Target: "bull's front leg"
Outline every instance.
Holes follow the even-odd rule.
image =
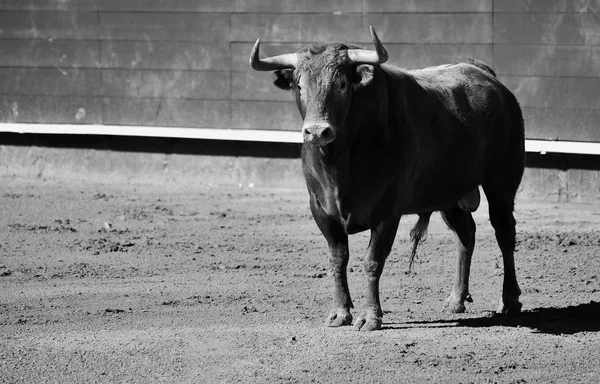
[[[349,309],[353,307],[350,295],[347,279],[347,268],[349,257],[349,251],[346,237],[346,243],[341,243],[335,242],[334,244],[330,243],[330,257],[329,262],[334,282],[332,307],[325,321],[325,325],[331,327],[337,327],[352,324],[352,316]]]
[[[318,226],[328,243],[330,252],[329,263],[334,282],[333,297],[333,301],[331,309],[325,321],[325,325],[331,327],[337,327],[352,324],[352,317],[350,310],[353,306],[349,290],[347,279],[347,267],[349,259],[348,237],[342,225],[333,219],[325,213],[315,198],[311,196],[310,203],[311,211]]]
[[[390,252],[395,238],[399,223],[400,217],[396,217],[380,223],[375,227],[371,229],[371,237],[364,264],[364,268],[367,278],[367,282],[366,305],[354,324],[354,329],[362,331],[371,331],[381,329],[382,323],[383,312],[381,308],[379,292],[379,283],[386,259]]]

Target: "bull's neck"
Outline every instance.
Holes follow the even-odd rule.
[[[344,148],[340,145],[330,144],[324,147],[321,147],[304,143],[302,149],[302,154],[304,170],[313,176],[321,185],[334,187],[339,190],[344,189],[343,181],[349,179],[343,176],[348,173],[348,158],[349,148]]]

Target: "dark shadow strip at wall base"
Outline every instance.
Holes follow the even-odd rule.
[[[600,170],[600,156],[596,155],[575,154],[553,153],[542,154],[533,152],[528,152],[526,155],[526,168],[539,168],[563,170],[575,169],[586,170]]]
[[[127,136],[95,135],[70,135],[36,134],[0,133],[0,145],[23,146],[33,146],[55,148],[70,148],[103,150],[123,152],[176,154],[255,157],[264,158],[280,158],[284,159],[299,158],[301,145],[293,143],[276,143],[237,141],[214,140]]]

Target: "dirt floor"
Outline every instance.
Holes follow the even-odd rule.
[[[91,184],[51,180],[0,179],[0,382],[110,382],[277,383],[298,382],[347,383],[413,382],[592,383],[600,382],[600,206],[517,202],[518,237],[517,272],[522,291],[523,314],[515,317],[492,316],[500,297],[502,271],[500,254],[483,204],[475,214],[478,230],[471,280],[473,301],[462,315],[439,312],[443,301],[450,292],[456,263],[452,236],[437,213],[433,218],[428,239],[421,247],[414,273],[408,275],[409,231],[417,217],[404,218],[382,279],[381,294],[385,313],[383,330],[369,333],[354,332],[350,326],[335,329],[322,327],[331,299],[331,283],[327,268],[326,244],[311,218],[305,190],[289,190],[161,185]],[[351,237],[350,288],[359,311],[366,286],[361,263],[368,241],[366,233]]]

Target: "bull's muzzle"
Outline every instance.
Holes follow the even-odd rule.
[[[335,132],[333,128],[329,125],[321,124],[314,124],[310,125],[305,125],[302,130],[304,142],[320,146],[324,146],[334,141],[335,137]]]

